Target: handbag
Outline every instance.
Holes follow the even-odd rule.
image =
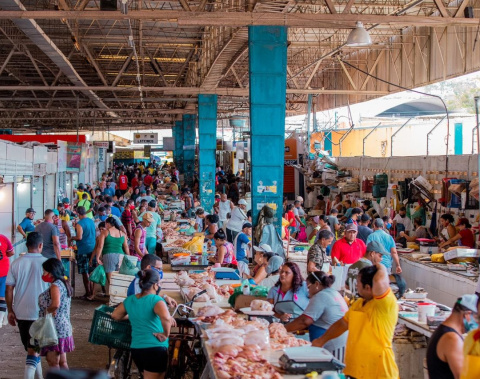
[[[31,344],[34,345],[36,340],[40,348],[57,345],[58,343],[58,336],[52,314],[47,313],[45,317],[42,317],[33,322],[29,330],[29,333],[31,337]]]
[[[106,282],[106,275],[105,270],[103,265],[98,265],[95,269],[91,274],[89,278],[89,280],[100,285],[105,286]]]

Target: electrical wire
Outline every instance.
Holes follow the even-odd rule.
[[[439,99],[442,103],[445,110],[447,121],[447,130],[446,147],[446,151],[445,158],[446,156],[445,177],[449,176],[448,175],[448,155],[449,147],[450,125],[450,119],[447,107],[442,97],[438,95],[431,94],[416,90],[407,88],[380,78],[365,71],[356,66],[353,65],[342,59],[338,59],[342,62],[348,66],[364,74],[373,78],[374,79],[390,85],[404,90],[415,93],[425,96],[433,97]]]

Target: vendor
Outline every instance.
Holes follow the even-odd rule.
[[[214,214],[210,214],[205,217],[206,228],[205,229],[205,238],[212,240],[215,234],[218,230],[218,223],[219,219],[218,215]]]
[[[233,244],[227,241],[225,233],[223,229],[219,229],[213,236],[217,250],[215,255],[212,260],[216,267],[226,266],[233,265],[237,266],[237,263],[234,252]]]
[[[470,248],[475,248],[475,240],[474,235],[471,229],[470,230],[471,226],[467,218],[460,218],[457,223],[457,226],[459,230],[455,235],[446,241],[438,245],[440,249],[441,248],[458,244],[458,246],[466,246]]]
[[[293,262],[287,262],[281,267],[279,280],[275,286],[270,289],[267,298],[274,306],[275,317],[279,318],[283,322],[288,322],[300,316],[306,308],[309,302],[308,295],[308,290],[306,284],[301,275],[300,270],[297,264]]]
[[[439,231],[439,239],[441,243],[442,243],[449,240],[454,237],[457,233],[456,229],[454,226],[454,217],[450,214],[443,214],[440,218],[440,223],[441,227]],[[447,244],[443,244],[443,247],[451,247]]]
[[[332,275],[329,275],[322,271],[317,271],[309,274],[306,281],[310,300],[307,307],[302,315],[286,325],[287,332],[301,331],[308,328],[310,340],[310,342],[323,335],[330,326],[343,317],[348,310],[348,306],[340,293],[331,287],[336,278]],[[338,360],[343,361],[343,353],[345,349],[348,333],[345,332],[338,337],[327,342],[324,347],[334,355]]]
[[[432,237],[431,236],[429,230],[424,226],[422,224],[422,219],[420,218],[415,218],[414,221],[414,227],[415,231],[411,234],[413,235],[407,235],[404,231],[400,232],[400,237],[404,237],[409,242],[414,242],[417,240],[415,239],[423,238],[427,239]]]
[[[253,275],[251,275],[244,273],[244,277],[252,280],[256,283],[259,283],[264,280],[267,276],[266,267],[270,258],[274,255],[270,246],[266,244],[262,244],[259,246],[255,246],[252,248],[256,251],[254,258],[256,265],[253,269]]]
[[[203,208],[198,208],[195,213],[196,216],[194,228],[196,232],[203,232],[205,229],[205,225],[204,220],[207,215]]]
[[[28,208],[25,213],[25,217],[22,221],[17,227],[18,232],[22,234],[23,238],[27,238],[27,233],[29,233],[35,230],[35,226],[33,220],[35,216],[36,212],[33,208]]]
[[[317,242],[309,249],[307,259],[307,272],[317,271],[321,270],[323,265],[327,260],[327,249],[333,240],[333,235],[330,230],[321,230],[318,235]]]
[[[235,255],[237,260],[237,264],[239,271],[241,277],[243,277],[243,273],[249,274],[250,272],[248,266],[250,254],[252,246],[251,238],[252,236],[252,224],[249,222],[245,222],[242,226],[242,231],[238,234],[233,243],[234,247]]]
[[[277,284],[280,277],[280,270],[284,262],[283,258],[279,256],[272,256],[268,261],[266,268],[267,277],[258,284],[259,285],[270,289]]]

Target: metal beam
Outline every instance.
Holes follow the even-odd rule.
[[[450,26],[454,25],[476,27],[480,20],[479,18],[460,18],[429,16],[395,15],[356,14],[292,13],[279,13],[257,12],[252,13],[242,12],[203,12],[159,10],[130,10],[127,15],[117,11],[49,11],[3,10],[0,14],[0,19],[45,19],[101,20],[125,20],[129,19],[163,21],[167,21],[173,25],[176,21],[177,26],[220,26],[239,27],[253,25],[283,25],[296,28],[331,28],[335,29],[354,28],[357,21],[361,21],[366,24],[385,24],[399,27],[404,26]]]

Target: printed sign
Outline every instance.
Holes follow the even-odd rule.
[[[158,133],[135,133],[134,136],[134,144],[158,144]]]
[[[94,141],[93,144],[93,146],[97,147],[102,148],[108,149],[109,147],[109,142],[107,141]]]
[[[144,148],[144,157],[146,158],[150,158],[151,154],[151,145],[145,145]]]

